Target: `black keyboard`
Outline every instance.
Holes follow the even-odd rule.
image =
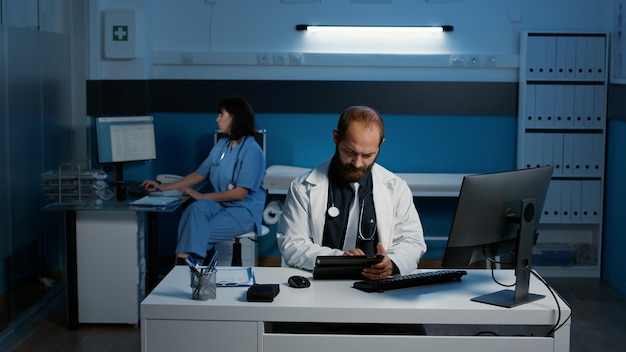
[[[413,274],[394,276],[379,280],[366,280],[354,282],[353,287],[366,292],[382,292],[387,290],[391,290],[432,284],[445,282],[460,281],[462,276],[467,274],[467,272],[462,270],[438,270],[436,271],[432,271]]]
[[[142,198],[149,195],[151,193],[142,187],[141,187],[140,183],[132,182],[128,182],[125,184],[129,197],[134,198]]]

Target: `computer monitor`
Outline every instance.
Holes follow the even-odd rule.
[[[123,178],[122,163],[126,162],[151,160],[156,159],[156,145],[153,116],[117,116],[115,117],[97,117],[95,122],[96,132],[98,162],[102,164],[109,163],[113,163],[115,168],[116,182],[123,182]]]
[[[471,175],[465,176],[461,188],[442,263],[442,267],[466,267],[475,262],[485,260],[490,261],[501,255],[512,254],[516,277],[515,290],[504,290],[474,298],[473,301],[511,307],[544,297],[528,293],[532,255],[532,248],[536,240],[538,225],[553,171],[553,166],[541,167],[495,173]]]

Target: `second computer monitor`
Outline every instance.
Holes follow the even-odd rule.
[[[475,262],[486,260],[491,262],[498,256],[512,253],[516,274],[516,292],[506,292],[503,302],[493,303],[498,305],[511,306],[528,301],[528,282],[531,265],[532,247],[536,239],[537,229],[553,171],[553,166],[542,167],[495,173],[471,175],[464,178],[441,266],[459,268],[466,267]]]

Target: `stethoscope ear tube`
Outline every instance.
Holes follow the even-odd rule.
[[[239,146],[236,157],[231,176],[231,182],[227,185],[227,189],[230,190],[234,189],[236,187],[234,177],[235,179],[235,173],[239,162],[239,158],[241,151],[243,148],[243,146],[247,139],[247,136],[244,136]]]
[[[360,239],[368,241],[373,239],[377,224],[373,218],[369,220],[369,237],[365,237],[363,234],[362,229],[363,224],[362,223],[364,212],[365,203],[368,197],[373,197],[372,192],[367,192],[364,196],[361,202],[359,216],[358,224],[360,224],[358,234]],[[331,200],[331,206],[327,210],[328,215],[333,218],[336,218],[340,214],[340,210],[335,206],[334,196],[334,192],[332,187],[332,183],[329,183],[330,196]]]

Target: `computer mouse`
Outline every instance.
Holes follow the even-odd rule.
[[[296,288],[306,288],[310,286],[310,281],[305,277],[295,275],[297,276],[293,276],[289,277],[288,281],[288,285],[291,287]]]

